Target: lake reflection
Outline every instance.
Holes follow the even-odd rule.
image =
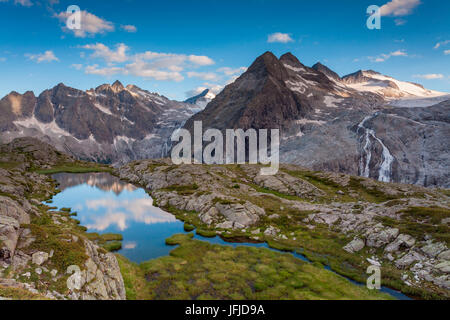
[[[108,173],[69,174],[62,173],[53,175],[53,178],[59,182],[61,192],[53,198],[53,205],[59,208],[68,207],[78,213],[77,218],[83,226],[88,227],[88,232],[109,233],[120,233],[124,236],[123,247],[119,252],[133,261],[140,262],[167,255],[172,248],[165,245],[165,239],[176,233],[183,232],[183,223],[177,220],[173,215],[153,206],[153,200],[143,189],[124,182]]]

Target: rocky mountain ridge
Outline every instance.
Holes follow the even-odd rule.
[[[133,85],[124,86],[117,80],[111,85],[105,84],[89,90],[83,91],[68,87],[61,83],[51,89],[43,91],[37,98],[32,92],[27,92],[23,95],[13,92],[0,100],[0,110],[4,116],[0,121],[0,141],[8,142],[17,137],[26,136],[33,136],[51,144],[61,151],[83,160],[90,160],[103,163],[123,163],[135,159],[161,157],[164,145],[173,131],[180,126],[191,116],[200,110],[199,106],[173,101],[163,96],[143,90]]]
[[[125,287],[116,257],[98,246],[68,211],[57,211],[41,201],[50,198],[56,191],[53,181],[50,177],[37,173],[36,169],[63,165],[81,166],[86,164],[74,160],[35,138],[19,138],[6,145],[0,145],[0,296],[29,297],[36,299],[80,299],[84,300],[101,299],[107,300],[116,299],[125,299]]]

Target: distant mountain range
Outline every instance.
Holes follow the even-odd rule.
[[[198,106],[202,109],[204,109],[208,103],[214,99],[215,98],[215,94],[212,93],[209,89],[205,89],[204,91],[199,94],[184,101],[186,103],[193,104]]]
[[[359,71],[343,77],[320,63],[310,67],[304,65],[290,52],[278,58],[268,51],[262,55],[236,80],[227,86],[216,96],[208,90],[183,102],[175,101],[132,85],[124,86],[118,81],[85,91],[79,90],[60,84],[35,96],[32,91],[22,94],[12,92],[0,100],[0,138],[4,143],[21,136],[34,136],[79,159],[119,164],[138,159],[166,157],[171,148],[170,137],[173,131],[183,126],[191,130],[194,120],[203,120],[203,130],[210,128],[226,129],[231,128],[281,128],[280,161],[298,164],[318,170],[326,170],[370,177],[384,181],[402,182],[431,186],[450,186],[450,144],[450,94],[426,89],[422,85],[397,80],[374,71]]]
[[[156,93],[152,93],[132,85],[124,87],[118,80],[111,85],[105,84],[91,90],[83,91],[68,87],[63,84],[59,84],[50,90],[46,90],[37,97],[31,92],[27,92],[22,95],[16,92],[12,92],[0,100],[0,111],[2,115],[0,122],[0,138],[4,141],[8,141],[16,137],[25,136],[34,136],[51,144],[63,151],[80,159],[108,163],[125,163],[131,160],[146,158],[158,158],[162,156],[167,140],[175,129],[179,127],[190,117],[202,109],[196,105],[174,101]]]

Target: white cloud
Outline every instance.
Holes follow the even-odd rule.
[[[15,5],[16,4],[19,4],[23,6],[29,7],[33,5],[33,3],[29,0],[14,0]]]
[[[212,59],[206,56],[189,55],[168,53],[161,53],[146,51],[147,52],[136,54],[134,57],[135,59],[140,60],[152,61],[155,67],[163,68],[167,68],[173,71],[182,71],[188,62],[189,63],[199,66],[206,66],[211,65],[215,63]]]
[[[404,19],[399,18],[394,20],[395,24],[395,25],[400,26],[404,25],[408,22]]]
[[[189,55],[188,58],[189,61],[193,63],[198,65],[203,66],[213,65],[215,62],[210,58],[206,56],[203,56]]]
[[[243,73],[244,72],[247,70],[247,67],[241,67],[233,69],[234,68],[225,67],[223,67],[216,70],[219,72],[224,73],[224,74],[229,76]]]
[[[391,0],[391,1],[387,3],[380,8],[380,12],[382,16],[403,16],[411,14],[414,8],[421,4],[421,0]]]
[[[428,80],[437,79],[443,79],[444,77],[444,75],[440,74],[424,74],[422,75],[415,75],[412,77],[416,78],[420,78]]]
[[[26,6],[24,7],[29,7],[33,6],[33,3],[29,0],[13,0],[14,4],[19,5]],[[0,0],[0,4],[2,2],[9,2],[9,0]]]
[[[212,72],[187,72],[188,77],[191,78],[195,77],[198,78],[203,79],[201,80],[212,81],[217,80],[218,77],[216,73]]]
[[[77,70],[81,70],[82,68],[82,64],[72,64],[70,67]]]
[[[450,43],[450,40],[444,40],[446,41],[442,41],[437,43],[436,44],[434,47],[434,49],[438,49],[439,47],[444,46]]]
[[[54,55],[53,51],[49,50],[48,50],[43,53],[37,54],[25,54],[25,56],[34,61],[38,63],[45,62],[59,61],[59,59]]]
[[[397,57],[401,56],[406,57],[408,56],[407,52],[404,50],[399,50],[386,54],[384,54],[384,53],[376,57],[368,57],[369,60],[373,62],[383,62],[391,58],[392,57]]]
[[[2,62],[6,61],[6,58],[4,57],[0,57],[0,62]],[[0,0],[0,1],[1,1],[2,0]]]
[[[64,12],[55,15],[64,25],[63,29],[68,32],[72,31],[76,37],[80,37],[83,38],[87,36],[93,36],[96,34],[102,34],[114,31],[114,27],[113,23],[98,17],[84,10],[80,11],[81,17],[81,29],[69,29],[65,26],[67,19],[71,14]]]
[[[295,41],[291,38],[290,34],[277,32],[276,33],[270,34],[267,41],[269,43],[286,43]]]
[[[133,33],[137,32],[137,28],[133,25],[121,25],[121,28],[127,32]]]
[[[214,84],[210,83],[204,83],[203,86],[200,86],[194,89],[190,90],[185,93],[187,98],[192,97],[198,95],[204,91],[204,90],[209,89],[209,91],[215,95],[216,95],[222,91],[224,87],[223,85]]]
[[[151,78],[162,81],[167,80],[174,81],[178,82],[184,80],[184,78],[178,71],[164,70],[158,69],[154,67],[154,65],[145,62],[141,60],[136,60],[138,61],[132,63],[125,66],[124,73],[146,78]]]
[[[98,75],[105,76],[110,76],[116,74],[123,73],[123,69],[119,67],[113,67],[97,68],[99,67],[96,63],[95,65],[87,66],[85,69],[85,73],[88,74]]]
[[[446,55],[450,55],[450,50],[445,50],[444,53]]]
[[[214,60],[206,56],[166,53],[148,51],[132,54],[129,53],[129,47],[122,43],[118,44],[115,48],[111,48],[101,43],[80,46],[80,48],[94,51],[88,58],[99,58],[105,61],[107,66],[100,66],[96,63],[85,68],[85,73],[98,75],[109,76],[116,74],[131,75],[158,80],[173,81],[181,81],[185,79],[181,72],[187,69],[187,77],[197,77],[201,79],[210,81],[215,80],[219,77],[213,72],[200,72],[196,70],[189,70],[204,66],[215,64]]]
[[[112,50],[108,47],[101,43],[98,43],[94,45],[86,45],[82,46],[82,48],[95,51],[91,55],[92,58],[100,58],[104,59],[107,63],[120,62],[124,62],[128,60],[127,51],[129,49],[125,44],[121,43],[116,45],[116,50]]]

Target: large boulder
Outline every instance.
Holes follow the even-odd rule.
[[[437,242],[435,243],[430,243],[421,248],[422,252],[423,252],[427,255],[432,258],[434,258],[447,249],[447,245],[446,247],[445,243],[440,242]]]
[[[365,243],[362,239],[358,238],[355,238],[343,248],[346,251],[350,253],[354,253],[359,251],[364,248],[365,244]]]
[[[32,262],[37,265],[39,265],[39,266],[43,264],[48,260],[49,256],[49,254],[45,252],[37,252],[32,255]]]
[[[265,210],[249,202],[245,202],[244,204],[236,203],[232,203],[228,204],[217,203],[215,206],[220,214],[224,216],[226,220],[234,223],[234,224],[243,228],[250,226],[254,224],[259,220],[259,216],[265,215]]]
[[[394,241],[385,247],[385,252],[394,252],[398,251],[403,248],[410,248],[415,244],[415,240],[412,236],[405,234],[400,234]]]
[[[19,222],[15,219],[11,217],[0,215],[0,261],[10,264],[14,254],[19,236],[20,230],[20,226]]]
[[[399,233],[399,229],[395,228],[385,228],[382,224],[378,224],[373,227],[368,229],[366,232],[366,246],[372,247],[379,248],[389,243],[397,237]]]

